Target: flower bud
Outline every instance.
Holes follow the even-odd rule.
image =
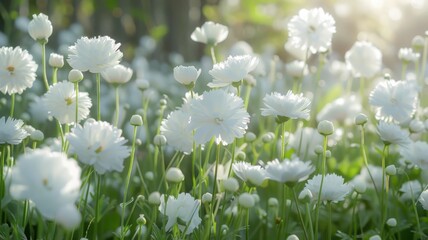
[[[320,134],[326,136],[333,134],[334,131],[334,127],[333,123],[327,120],[321,120],[323,121],[319,122],[317,129]]]
[[[31,133],[30,138],[34,141],[43,141],[44,137],[44,135],[42,131],[38,130],[35,130]]]
[[[161,107],[164,106],[168,105],[167,104],[167,100],[164,98],[159,100],[161,101],[159,102]]]
[[[423,122],[419,120],[415,119],[413,119],[409,124],[409,129],[411,133],[420,133],[424,131],[425,130],[425,126]]]
[[[264,143],[268,143],[272,142],[275,136],[274,133],[270,132],[268,132],[262,135],[262,140]]]
[[[133,115],[130,120],[130,124],[134,126],[139,126],[143,125],[143,121],[141,116],[139,115]]]
[[[144,176],[147,180],[152,181],[154,178],[154,173],[151,171],[147,171],[149,172],[146,172]]]
[[[240,161],[244,161],[246,158],[246,154],[244,152],[240,151],[236,154],[236,160]]]
[[[138,225],[144,225],[148,222],[147,221],[145,217],[144,214],[140,214],[136,221]]]
[[[382,238],[378,235],[374,235],[370,237],[369,240],[382,240]]]
[[[155,136],[153,142],[154,144],[158,146],[162,146],[166,145],[167,141],[166,137],[163,135],[159,134]]]
[[[187,86],[191,85],[192,87],[191,86],[192,89],[194,85],[201,72],[201,69],[197,69],[193,66],[185,66],[179,65],[181,66],[176,66],[173,70],[173,74],[176,81],[182,84]]]
[[[355,118],[355,124],[358,125],[364,125],[366,122],[367,124],[368,118],[365,114],[361,113],[359,113]]]
[[[138,88],[140,91],[144,91],[148,89],[150,86],[150,84],[148,80],[144,79],[137,79],[136,82],[136,84]]]
[[[76,69],[72,69],[69,73],[68,76],[68,80],[73,83],[80,82],[80,81],[83,80],[83,76],[84,77],[81,71],[80,71]]]
[[[223,188],[227,191],[232,193],[237,191],[239,188],[239,184],[236,178],[231,177],[223,181]]]
[[[58,68],[62,68],[64,65],[64,60],[63,56],[55,53],[51,53],[49,59],[49,64],[51,67]]]
[[[203,193],[201,200],[201,201],[203,204],[208,203],[210,203],[212,200],[212,194],[208,192],[204,194]]]
[[[423,37],[419,35],[415,36],[412,40],[412,46],[415,50],[419,50],[423,48],[425,43],[425,41]]]
[[[288,235],[287,240],[299,240],[299,238],[295,235],[294,234],[289,236]]]
[[[318,155],[322,154],[323,152],[323,147],[321,145],[317,145],[316,147],[315,145],[315,149],[314,152]]]
[[[185,177],[180,168],[172,167],[168,169],[166,173],[166,180],[169,182],[175,183],[179,183],[183,181]]]
[[[395,227],[397,224],[397,220],[394,218],[389,218],[386,222],[386,224],[390,227]]]
[[[396,165],[390,165],[386,167],[385,170],[388,175],[392,176],[396,175],[397,171],[396,167],[394,166]]]
[[[273,197],[272,197],[268,199],[268,207],[273,208],[277,208],[279,205],[278,199]]]
[[[160,193],[156,191],[157,192],[153,192],[149,195],[148,200],[149,204],[155,205],[159,205],[161,203],[160,199],[161,197]]]
[[[33,19],[29,22],[28,26],[28,30],[29,34],[33,39],[37,41],[41,41],[42,43],[46,43],[51,35],[53,31],[53,28],[48,16],[42,13],[37,14],[39,15],[33,14]]]
[[[326,156],[326,158],[330,158],[331,156],[331,151],[330,150],[326,150],[326,154],[325,152]]]
[[[255,201],[252,195],[248,193],[244,192],[239,196],[238,201],[239,205],[243,207],[248,209],[254,207],[255,203]]]
[[[305,188],[306,189],[303,189],[300,193],[298,197],[298,199],[304,202],[309,202],[313,197],[312,193],[309,189]]]
[[[255,134],[251,132],[247,132],[245,135],[245,139],[247,142],[251,142],[255,141],[257,137],[256,136]]]

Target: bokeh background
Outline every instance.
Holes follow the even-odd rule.
[[[28,35],[25,31],[25,25],[32,14],[42,12],[48,15],[54,26],[54,34],[49,43],[51,48],[61,48],[60,44],[71,44],[81,35],[93,36],[108,35],[122,43],[122,50],[125,54],[125,60],[129,61],[139,54],[138,47],[143,46],[145,56],[162,61],[181,60],[186,62],[197,61],[204,55],[204,45],[190,41],[190,33],[205,21],[210,20],[227,25],[231,30],[226,42],[221,45],[220,49],[226,49],[239,40],[248,42],[256,52],[261,53],[266,51],[276,54],[285,62],[288,57],[283,47],[287,39],[287,21],[302,8],[322,7],[336,19],[337,32],[333,38],[333,50],[338,60],[342,60],[344,54],[356,40],[370,40],[384,53],[384,64],[391,68],[397,67],[396,55],[400,47],[409,47],[412,39],[415,35],[423,35],[427,29],[428,17],[428,4],[426,0],[320,0],[312,1],[290,0],[30,0],[0,0],[0,31],[8,37],[8,41],[0,41],[2,45],[14,45]]]

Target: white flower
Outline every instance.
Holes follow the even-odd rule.
[[[20,94],[26,89],[32,87],[33,83],[36,78],[36,72],[38,65],[33,61],[33,57],[27,51],[22,49],[19,47],[11,48],[13,47],[0,47],[0,91],[4,94],[9,94],[9,95],[17,93]]]
[[[173,72],[174,77],[176,81],[184,85],[187,85],[194,84],[201,73],[201,69],[197,69],[193,66],[183,66],[182,65],[174,67]]]
[[[369,102],[372,106],[376,107],[376,117],[379,119],[383,119],[387,120],[392,119],[401,123],[410,120],[416,111],[418,99],[418,94],[413,85],[405,81],[386,80],[377,84],[370,94],[369,98]]]
[[[399,191],[402,193],[401,198],[403,200],[409,200],[414,199],[418,197],[422,191],[422,187],[421,183],[417,180],[412,180],[414,181],[410,181],[403,183],[403,184]]]
[[[361,104],[359,100],[355,95],[351,95],[351,96],[339,98],[329,103],[318,113],[317,117],[317,121],[327,120],[330,121],[338,121],[342,122],[351,123],[354,119],[357,114],[361,112],[362,108]]]
[[[348,195],[351,189],[349,185],[345,183],[343,177],[337,175],[333,173],[334,174],[329,174],[325,175],[321,194],[320,199],[321,202],[328,201],[336,202],[341,201]],[[311,179],[306,182],[305,188],[309,190],[312,194],[314,199],[317,200],[321,184],[322,175],[318,174]]]
[[[11,195],[14,199],[19,200],[28,199],[35,203],[36,207],[44,217],[51,220],[55,219],[60,211],[67,206],[71,206],[75,208],[74,204],[78,197],[81,184],[80,176],[81,170],[77,163],[74,159],[69,159],[64,153],[54,152],[47,148],[37,149],[21,156],[17,159],[16,164],[12,170],[12,178],[10,190]]]
[[[209,92],[204,92],[200,99],[196,99],[190,102],[190,113],[191,117],[190,122],[190,128],[195,130],[194,135],[195,142],[198,144],[204,144],[214,137],[217,144],[221,143],[225,145],[232,143],[234,139],[243,137],[246,131],[250,119],[248,114],[244,107],[243,100],[236,96],[229,94],[222,90],[213,90]]]
[[[227,27],[218,23],[214,23],[214,22],[209,21],[204,23],[201,27],[197,27],[192,33],[191,35],[191,39],[196,42],[199,42],[214,46],[223,41],[227,38],[229,32]]]
[[[413,53],[413,49],[409,48],[400,48],[399,50],[398,57],[401,61],[409,63],[410,62],[416,63],[419,59],[420,57],[420,53],[414,52]]]
[[[263,99],[264,104],[266,108],[261,108],[261,116],[274,116],[281,122],[285,121],[289,119],[303,119],[308,120],[310,116],[309,114],[310,110],[310,105],[311,103],[309,99],[303,96],[303,94],[293,94],[291,90],[289,90],[286,95],[274,92],[269,95],[267,94]]]
[[[332,36],[336,31],[335,22],[332,16],[324,11],[321,7],[308,10],[309,9],[303,9],[299,11],[298,15],[293,16],[288,24],[288,33],[291,44],[299,48],[303,49],[308,50],[313,53],[321,52],[325,51],[329,49],[331,45]]]
[[[102,77],[109,83],[114,84],[123,84],[127,82],[131,79],[133,73],[132,69],[119,64],[107,68],[101,73]]]
[[[175,183],[179,183],[183,181],[184,181],[185,177],[183,173],[180,168],[172,167],[166,171],[165,178],[168,182]]]
[[[256,68],[259,62],[259,58],[248,55],[242,55],[240,56],[229,56],[225,61],[215,64],[209,72],[209,74],[214,78],[212,83],[208,83],[208,87],[214,88],[221,87],[225,87],[233,84],[238,83],[242,80],[252,71]]]
[[[416,142],[412,142],[405,147],[400,149],[400,153],[404,160],[410,162],[420,168],[424,170],[428,170],[428,161],[427,157],[428,149],[428,143],[422,141],[418,141]]]
[[[21,143],[23,139],[25,139],[29,134],[22,128],[24,124],[22,120],[10,118],[1,117],[0,120],[0,144],[6,144],[17,145]]]
[[[192,152],[193,148],[193,135],[192,130],[189,126],[190,118],[190,114],[182,109],[178,109],[170,113],[167,118],[163,120],[160,128],[161,134],[165,136],[167,140],[167,144],[171,146],[176,150],[188,154]]]
[[[67,81],[63,81],[55,84],[50,87],[48,91],[44,96],[44,101],[49,114],[56,118],[62,124],[71,124],[75,122],[76,100],[76,94],[73,83]],[[78,99],[78,122],[88,117],[92,104],[91,100],[86,92],[79,92]]]
[[[92,165],[99,174],[103,174],[108,171],[117,171],[121,172],[123,169],[123,160],[129,156],[130,152],[129,148],[124,145],[126,141],[122,136],[121,138],[122,131],[106,122],[96,121],[86,121],[83,127],[79,125],[72,129],[72,132],[66,135],[66,137],[70,144],[70,153],[77,154],[78,160],[85,164]]]
[[[354,43],[354,44],[350,50],[346,52],[345,57],[346,62],[355,77],[364,77],[369,78],[374,76],[381,69],[382,61],[382,55],[379,49],[373,46],[372,43],[364,41],[359,41]]]
[[[67,204],[69,205],[65,205],[60,209],[59,209],[55,217],[55,220],[59,223],[65,228],[69,230],[76,229],[74,228],[78,227],[81,221],[81,215],[78,209],[72,204]]]
[[[422,205],[422,207],[426,210],[428,210],[428,190],[424,190],[426,191],[423,191],[420,195],[418,200]]]
[[[382,168],[377,166],[371,165],[369,164],[368,166],[369,172],[366,167],[362,167],[360,174],[355,177],[352,181],[352,183],[354,186],[359,184],[361,184],[357,182],[362,182],[369,188],[374,189],[374,185],[376,188],[380,188],[382,183],[382,178],[383,174],[382,172]],[[373,177],[373,182],[372,180],[369,174]],[[370,170],[370,174],[369,173]]]
[[[233,163],[232,167],[233,171],[236,175],[238,177],[244,182],[248,182],[256,186],[261,186],[267,178],[265,169],[264,169],[260,166],[256,165],[254,166],[247,162],[240,161],[238,162]]]
[[[380,137],[382,141],[386,144],[396,144],[402,147],[407,147],[408,144],[410,144],[409,132],[400,128],[401,127],[397,125],[392,123],[387,123],[383,121],[380,121],[377,127],[377,130]]]
[[[92,73],[100,73],[106,69],[113,66],[118,64],[121,59],[123,55],[119,48],[121,43],[116,43],[114,40],[107,36],[98,37],[94,38],[83,37],[77,40],[76,44],[69,47],[69,55],[67,60],[71,67],[79,70],[83,72],[88,71]]]
[[[28,27],[28,31],[31,37],[35,40],[42,40],[47,42],[48,38],[52,35],[53,29],[52,25],[50,21],[46,15],[42,13],[37,14],[39,15],[33,14],[33,19],[29,22]]]
[[[159,211],[168,217],[168,220],[165,227],[166,231],[170,231],[176,223],[181,232],[182,231],[186,230],[185,234],[189,234],[193,232],[198,226],[202,221],[199,215],[200,201],[194,199],[190,194],[186,193],[180,193],[177,198],[169,195],[167,199],[164,194],[160,198],[161,204],[160,202]]]
[[[49,57],[49,65],[56,68],[62,68],[64,64],[64,60],[63,56],[55,53],[51,53]]]
[[[288,183],[292,184],[306,180],[309,176],[315,169],[310,162],[304,162],[297,158],[291,159],[293,160],[286,159],[281,162],[277,159],[274,160],[267,163],[265,167],[266,174],[269,179],[282,183]]]
[[[247,209],[251,208],[255,206],[255,201],[252,195],[246,192],[243,193],[239,195],[238,200],[239,205]]]

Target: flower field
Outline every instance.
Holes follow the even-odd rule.
[[[130,48],[128,43],[118,41],[115,35],[85,33],[77,21],[67,29],[57,29],[49,12],[37,11],[28,18],[21,16],[14,19],[13,31],[20,31],[23,37],[19,38],[0,32],[0,239],[78,239],[318,239],[428,239],[428,132],[427,83],[428,31],[409,36],[405,44],[383,42],[366,32],[351,39],[343,22],[355,6],[340,0],[330,7],[308,5],[291,8],[281,22],[281,31],[270,35],[259,28],[252,29],[255,43],[238,38],[249,29],[244,26],[240,31],[232,18],[219,18],[215,13],[228,14],[224,5],[250,7],[241,1],[220,1],[219,5],[210,5],[202,12],[208,17],[185,38],[203,51],[202,55],[191,61],[176,53],[169,55],[169,60],[160,61],[154,57],[161,37],[141,36],[138,46]],[[276,12],[261,0],[247,19],[254,22],[262,11]],[[397,2],[396,8],[388,8],[390,18],[397,20],[402,12]],[[424,7],[424,1],[409,1],[415,9]],[[273,44],[281,33],[283,37],[280,50]],[[0,15],[5,19],[4,7],[1,3]]]

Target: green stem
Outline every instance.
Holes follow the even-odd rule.
[[[246,227],[245,225],[246,233],[246,240],[249,240],[249,209],[246,209]]]
[[[78,122],[78,103],[79,87],[78,82],[76,82],[75,84],[74,82],[75,92],[76,97],[75,102],[76,102],[75,107],[75,126],[77,126]]]
[[[216,202],[217,184],[218,168],[220,160],[220,150],[221,146],[222,145],[218,144],[216,146],[216,159],[214,176],[213,189],[212,194],[212,198],[213,198],[211,207],[210,218],[212,222],[213,226],[215,226],[215,216],[213,215],[214,211],[214,207]],[[210,230],[210,234],[211,236],[211,232]],[[215,231],[215,228],[214,229]]]
[[[285,158],[285,132],[286,128],[285,126],[285,122],[284,122],[282,123],[281,124],[281,160],[284,160]],[[302,131],[303,133],[303,128]]]
[[[419,74],[419,78],[421,83],[422,83],[426,82],[424,81],[426,66],[427,61],[428,47],[428,42],[427,44],[428,38],[426,37],[425,36],[424,43],[422,58],[422,62]],[[423,86],[422,84],[421,86]]]
[[[114,126],[117,127],[118,125],[119,119],[120,103],[119,105],[120,100],[119,95],[119,86],[116,86],[115,89],[115,109],[116,107],[115,115]]]
[[[22,229],[26,230],[25,229],[27,221],[28,212],[29,202],[28,200],[24,200],[23,218],[22,221]]]
[[[133,167],[134,160],[135,154],[135,148],[137,133],[137,126],[134,126],[133,139],[131,153],[130,159],[130,163],[125,184],[124,194],[124,198],[122,206],[121,228],[121,239],[124,239],[125,235],[124,228],[125,212],[127,196],[128,192],[131,175]]]
[[[211,46],[210,49],[211,56],[213,63],[213,65],[217,63],[216,59],[214,46]]]
[[[56,67],[54,67],[52,73],[52,83],[55,84],[57,83],[57,76],[58,68]]]
[[[319,217],[319,209],[321,202],[321,197],[323,186],[325,176],[326,172],[326,158],[327,140],[327,136],[324,136],[323,149],[323,153],[322,166],[322,175],[321,180],[320,187],[317,199],[315,217],[315,239],[318,239],[318,235]]]
[[[361,134],[360,138],[361,136],[360,143],[361,141],[361,146],[360,146],[364,162],[364,163],[369,175],[374,187],[378,197],[379,199],[379,195],[377,187],[372,174],[369,168],[367,156],[365,148],[365,132],[364,125],[361,125],[361,126],[360,130]]]
[[[309,236],[307,232],[306,226],[305,226],[303,218],[299,207],[298,202],[297,196],[295,191],[295,187],[292,187],[292,193],[296,206],[297,211],[298,213],[301,224],[304,231],[305,238],[308,239],[309,239]]]
[[[405,61],[403,61],[402,64],[402,68],[401,79],[403,80],[407,80],[405,79],[406,77],[406,72],[408,63]]]
[[[356,212],[356,208],[358,204],[358,195],[359,195],[357,191],[355,198],[355,200],[353,204],[352,213],[352,223],[351,225],[353,229],[352,233],[353,237],[354,240],[357,238],[357,229]]]
[[[101,92],[100,94],[101,88],[101,77],[100,73],[96,73],[96,84],[97,100],[97,121],[99,121],[101,120],[100,105],[100,101],[101,95],[100,97]]]
[[[251,91],[252,88],[249,84],[246,89],[245,98],[244,103],[245,109],[248,109],[249,99],[250,99]]]
[[[5,158],[7,149],[7,145],[5,143],[1,152],[0,158],[0,205],[1,203],[5,194],[5,187],[4,174]],[[1,204],[0,206],[0,223],[3,219],[2,218],[2,209]]]
[[[329,214],[328,229],[328,238],[329,240],[331,239],[332,231],[332,202],[330,201],[328,201],[328,208]]]
[[[100,219],[100,203],[99,205],[100,200],[101,188],[102,175],[97,173],[95,174],[97,177],[97,182],[95,200],[95,211],[94,226],[93,237],[92,239],[96,240],[98,235],[98,223]]]
[[[384,231],[385,213],[386,213],[384,205],[385,197],[385,180],[386,174],[385,170],[386,160],[386,154],[388,150],[388,144],[385,144],[385,145],[382,152],[382,158],[381,162],[382,166],[382,181],[380,199],[381,216],[380,227],[381,233],[381,237],[384,237]]]
[[[13,118],[15,106],[15,93],[12,93],[11,96],[11,106],[10,113],[10,117]]]
[[[45,50],[46,43],[41,43],[42,51],[42,57],[43,73],[43,79],[46,90],[47,91],[49,90],[49,86],[47,78],[46,61],[46,48]]]

